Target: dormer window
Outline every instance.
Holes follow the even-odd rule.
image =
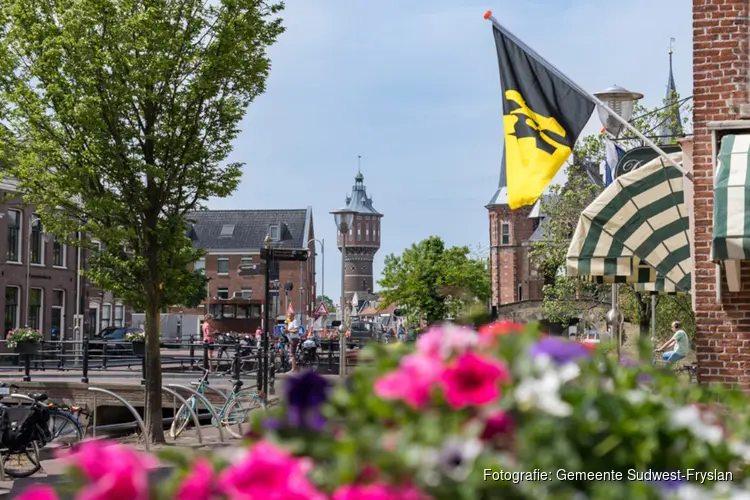
[[[231,224],[225,224],[227,225],[223,225],[221,230],[220,237],[231,237],[233,234],[235,227],[235,225]]]
[[[280,225],[278,224],[273,224],[269,226],[269,233],[271,240],[275,241],[279,241],[280,239]]]

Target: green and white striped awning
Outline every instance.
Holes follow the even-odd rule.
[[[602,284],[625,283],[631,284],[635,291],[648,294],[663,294],[672,295],[683,294],[687,292],[678,290],[674,283],[664,279],[655,269],[639,261],[637,257],[633,257],[633,261],[636,267],[635,272],[630,275],[612,275],[602,276],[592,275],[586,276],[586,280],[592,282]]]
[[[662,291],[666,293],[689,292],[691,285],[691,268],[689,218],[684,202],[683,177],[680,171],[658,158],[637,169],[619,177],[598,196],[582,213],[568,251],[566,262],[568,276],[596,276],[612,280],[622,279],[651,288],[655,292]],[[642,270],[644,264],[654,269],[645,282]],[[669,155],[678,163],[682,163],[682,152]]]
[[[750,178],[749,169],[750,135],[729,135],[722,138],[714,180],[714,207],[713,234],[711,250],[711,260],[715,262],[731,260],[750,260],[750,214],[746,208],[750,200]]]

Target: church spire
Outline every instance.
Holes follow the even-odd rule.
[[[659,126],[657,134],[659,137],[659,143],[664,144],[668,144],[672,143],[678,138],[682,136],[683,130],[677,91],[673,73],[673,45],[676,38],[670,38],[669,51],[669,71],[668,80],[664,105],[669,107],[667,109],[668,113],[665,117],[664,122]]]

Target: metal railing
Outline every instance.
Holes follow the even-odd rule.
[[[82,383],[89,383],[89,375],[93,373],[117,376],[117,372],[130,372],[137,370],[141,372],[141,384],[145,378],[145,360],[141,348],[146,346],[123,341],[105,341],[97,338],[91,339],[85,338],[80,341],[41,341],[33,354],[20,353],[5,346],[6,341],[0,339],[0,373],[24,372],[23,381],[30,381],[32,373],[80,373]],[[193,336],[186,341],[162,341],[160,362],[164,373],[186,373],[212,368],[219,376],[228,376],[237,379],[243,376],[257,376],[262,352],[255,342],[250,343],[239,340],[233,341],[218,341],[211,344],[196,341]],[[339,341],[334,339],[318,339],[318,372],[337,374],[340,354]],[[355,348],[363,346],[366,342],[348,342],[347,354],[351,355]],[[270,340],[272,354],[278,344],[278,338]],[[223,340],[232,338],[224,335]]]

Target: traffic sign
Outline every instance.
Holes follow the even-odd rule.
[[[324,302],[321,302],[316,309],[314,315],[317,316],[315,317],[328,315],[329,313],[326,306]]]
[[[282,261],[307,261],[309,253],[307,249],[288,249],[270,248],[272,249],[261,248],[261,258],[267,261],[271,260]]]

